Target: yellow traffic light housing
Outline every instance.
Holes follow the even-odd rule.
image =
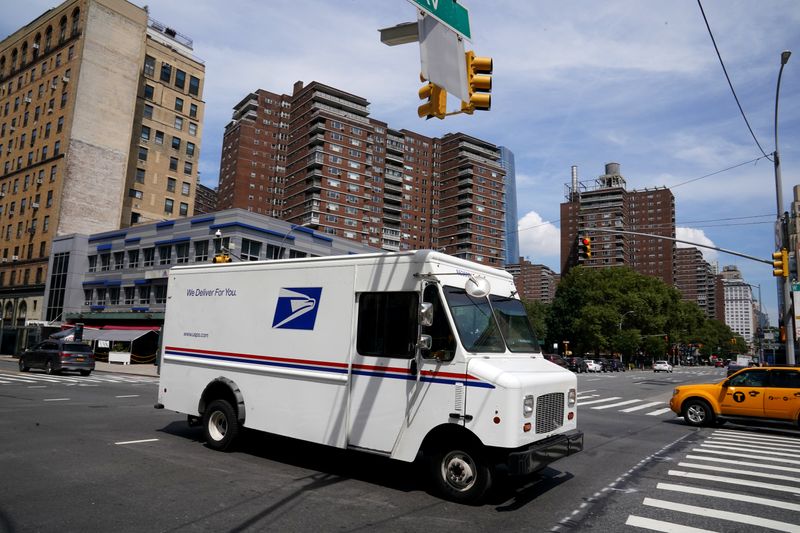
[[[418,107],[418,115],[420,118],[424,117],[428,119],[435,117],[439,119],[444,119],[446,112],[447,94],[444,89],[432,83],[428,83],[419,90],[419,99],[429,101]]]
[[[466,62],[467,82],[469,98],[469,103],[462,103],[462,111],[466,113],[470,114],[475,110],[490,110],[491,102],[492,77],[490,75],[493,70],[493,60],[489,57],[480,57],[475,55],[474,51],[468,51],[466,54]]]
[[[586,258],[591,258],[592,254],[591,249],[591,238],[587,236],[583,238],[582,243],[583,241],[584,251]]]
[[[788,278],[789,272],[789,264],[788,249],[782,248],[781,250],[772,254],[773,260],[772,264],[774,268],[773,273],[774,277],[781,277]]]
[[[213,257],[212,262],[213,263],[228,263],[232,261],[232,260],[228,254],[218,254]]]

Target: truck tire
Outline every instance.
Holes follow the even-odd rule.
[[[207,446],[215,450],[222,451],[226,451],[230,450],[240,430],[239,424],[235,410],[227,400],[216,400],[211,402],[203,414],[203,431]]]
[[[714,425],[715,417],[713,410],[707,402],[701,399],[690,399],[683,405],[683,415],[687,424],[698,427]]]
[[[441,447],[432,455],[430,464],[433,481],[436,487],[443,496],[452,501],[469,504],[477,503],[492,485],[492,469],[482,454],[473,446],[466,445],[457,447]]]

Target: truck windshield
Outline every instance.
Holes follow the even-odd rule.
[[[462,289],[451,287],[444,287],[445,296],[464,348],[468,351],[497,353],[504,352],[506,347],[512,352],[539,352],[538,343],[528,321],[524,307],[519,300],[492,295],[488,298],[472,298]]]

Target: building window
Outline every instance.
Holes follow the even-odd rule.
[[[181,89],[183,89],[185,85],[185,83],[186,73],[178,69],[176,69],[176,71],[175,86]]]
[[[155,255],[155,247],[145,248],[143,251],[143,267],[150,267],[154,265]]]
[[[116,270],[120,270],[124,268],[124,255],[125,255],[124,251],[114,252],[114,269]]]
[[[177,171],[178,169],[178,159],[174,157],[170,157],[169,170],[172,171]]]
[[[176,116],[174,122],[174,128],[178,130],[182,130],[183,124],[183,118]]]
[[[139,268],[139,249],[128,250],[128,262],[129,268],[134,269]]]
[[[197,241],[194,243],[195,255],[195,262],[204,262],[208,261],[209,244],[207,240],[203,241]]]
[[[184,174],[191,174],[192,172],[193,167],[191,162],[185,162],[184,165]]]
[[[167,191],[170,192],[175,192],[176,186],[176,179],[174,178],[168,178],[167,181]]]
[[[176,263],[180,264],[183,263],[188,263],[189,259],[189,242],[176,244],[175,248],[176,254]]]
[[[194,96],[198,96],[199,94],[199,86],[200,80],[194,76],[190,76],[189,89],[189,94]]]
[[[151,77],[155,76],[154,75],[155,67],[155,58],[146,55],[144,63],[144,75]]]
[[[135,176],[135,180],[137,183],[144,184],[145,182],[145,170],[143,169],[138,168],[137,167]]]
[[[172,67],[167,63],[162,63],[161,71],[160,76],[160,80],[164,82],[169,82],[171,77],[171,73]]]
[[[151,129],[147,126],[142,126],[141,131],[141,135],[140,133],[141,140],[146,142],[150,140]]]
[[[172,263],[171,254],[171,245],[163,245],[158,247],[159,259],[159,265],[168,265]]]
[[[197,109],[198,109],[196,104],[190,104],[189,116],[193,118],[196,118],[197,116]]]
[[[152,119],[153,115],[153,106],[148,104],[144,104],[143,114],[144,118]]]
[[[51,321],[62,319],[63,305],[66,289],[66,285],[69,262],[69,252],[54,254],[52,263],[53,267],[50,273],[50,287],[47,305],[46,320]],[[0,278],[0,286],[5,279]]]
[[[138,147],[138,159],[142,161],[146,161],[148,157],[148,149],[142,146]]]
[[[145,304],[149,305],[150,301],[150,286],[146,285],[140,285],[139,288],[139,300],[140,304]]]
[[[187,142],[186,147],[186,154],[189,158],[194,156],[195,148],[195,144],[190,142]]]
[[[184,101],[182,98],[177,97],[176,96],[174,109],[177,111],[181,112],[183,111]]]
[[[156,130],[155,137],[155,144],[159,145],[163,145],[164,139],[164,132]]]
[[[135,287],[130,286],[123,288],[124,296],[124,305],[133,305],[135,296]]]
[[[189,122],[188,129],[188,133],[193,136],[196,136],[197,132],[197,124],[192,122]]]
[[[181,202],[179,206],[179,215],[182,216],[187,216],[188,214],[188,204],[184,202]]]
[[[93,289],[84,289],[84,305],[88,306],[93,304]]]
[[[171,214],[173,213],[174,205],[174,200],[167,198],[166,200],[165,198],[164,209],[164,213],[167,214]]]
[[[129,197],[139,199],[143,199],[143,192],[135,189],[129,189]]]
[[[166,302],[167,289],[167,285],[155,285],[154,289],[155,293],[155,304],[165,304]]]
[[[150,85],[145,85],[144,92],[144,98],[148,100],[153,100],[154,92],[154,87]]]
[[[108,271],[110,270],[110,266],[111,254],[109,253],[103,253],[101,254],[100,255],[100,262],[101,268],[100,266],[101,271]]]
[[[181,140],[179,137],[173,136],[172,139],[171,145],[174,150],[180,150]]]
[[[88,264],[89,262],[88,272],[96,272],[97,268],[97,255],[90,255],[92,256],[88,256]]]
[[[255,261],[259,260],[262,243],[257,241],[252,240],[243,238],[242,241],[242,248],[240,256],[243,261]]]
[[[112,305],[119,305],[119,299],[120,291],[119,287],[111,287],[109,290],[109,304]]]
[[[188,182],[182,182],[182,192],[181,190],[182,195],[187,196],[191,195],[190,194],[190,190],[191,184]]]

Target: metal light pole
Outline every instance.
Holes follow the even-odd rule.
[[[781,62],[777,82],[775,102],[774,130],[775,148],[773,156],[776,191],[777,215],[777,226],[779,230],[781,248],[788,248],[787,238],[782,228],[783,204],[780,159],[778,145],[778,117],[780,86],[782,72],[791,55],[791,51],[786,50],[781,53]],[[778,277],[778,288],[779,296],[782,300],[782,308],[779,304],[779,309],[782,319],[786,336],[785,351],[787,364],[793,365],[795,361],[793,316],[791,311],[792,305],[790,284],[786,278]]]

